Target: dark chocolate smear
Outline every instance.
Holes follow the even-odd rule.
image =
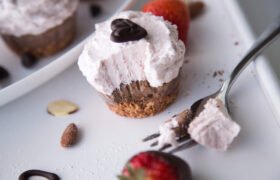
[[[37,176],[43,177],[49,180],[60,180],[59,176],[53,173],[48,172],[40,170],[29,170],[24,172],[19,176],[19,180],[28,180],[30,177]]]
[[[111,26],[112,31],[111,35],[111,39],[113,42],[120,43],[124,42],[133,41],[139,40],[146,37],[148,35],[146,30],[142,27],[135,23],[127,19],[116,19],[112,21]]]

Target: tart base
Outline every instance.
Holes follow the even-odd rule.
[[[166,109],[170,104],[174,102],[177,97],[177,94],[172,94],[174,95],[167,96],[160,99],[155,99],[145,100],[141,102],[127,102],[115,104],[107,104],[110,109],[111,110],[117,114],[121,116],[136,118],[142,118],[152,116]]]
[[[154,115],[166,109],[170,104],[174,102],[177,97],[179,89],[179,76],[172,81],[161,86],[156,88],[150,86],[147,81],[137,81],[127,85],[121,85],[120,89],[116,89],[111,96],[104,96],[108,106],[110,110],[111,110],[117,114],[122,116],[134,118],[142,118]]]

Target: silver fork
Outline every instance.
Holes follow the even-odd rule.
[[[227,97],[230,89],[235,81],[244,69],[267,47],[277,38],[280,32],[280,16],[275,21],[266,28],[264,32],[260,35],[252,46],[237,65],[232,72],[227,80],[223,84],[221,88],[216,92],[208,96],[201,98],[191,105],[191,110],[193,114],[192,119],[198,115],[203,109],[206,102],[211,98],[219,98],[226,106],[227,111],[229,111],[228,101]],[[188,134],[184,135],[186,136],[177,137],[178,146],[172,149],[171,150],[171,145],[166,145],[160,148],[159,151],[163,151],[169,149],[168,153],[174,153],[188,148],[193,146],[197,144],[195,141],[190,138]],[[160,136],[158,132],[143,139],[144,142],[154,139]],[[156,141],[151,144],[151,147],[155,146],[159,143]],[[186,126],[191,122],[189,120]]]

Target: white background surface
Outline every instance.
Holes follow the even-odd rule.
[[[75,65],[68,69],[59,76],[21,98],[5,106],[0,108],[0,180],[16,179],[21,172],[30,169],[40,169],[57,173],[62,179],[73,180],[113,180],[120,171],[127,159],[137,152],[148,149],[148,145],[141,142],[141,138],[157,130],[158,126],[162,121],[167,119],[172,115],[181,111],[199,98],[218,89],[221,84],[220,78],[224,79],[237,62],[246,49],[228,13],[227,8],[220,0],[205,0],[208,6],[204,15],[191,23],[190,41],[187,60],[190,62],[185,64],[183,69],[180,95],[177,101],[164,112],[154,117],[140,120],[136,120],[119,117],[108,110],[100,97],[88,84]],[[256,80],[253,68],[249,67],[236,82],[230,94],[232,116],[242,127],[240,135],[234,142],[228,152],[221,153],[198,146],[178,154],[188,162],[192,169],[194,180],[275,180],[280,178],[279,166],[280,162],[279,146],[280,131]],[[47,114],[46,107],[49,102],[58,99],[70,100],[80,105],[80,110],[75,114],[65,118],[56,118]],[[59,145],[61,133],[70,122],[75,122],[79,127],[81,134],[81,138],[77,146],[66,150]],[[225,70],[224,76],[213,78],[212,73],[217,70]],[[234,45],[236,41],[239,45]]]

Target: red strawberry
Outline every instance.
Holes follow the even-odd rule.
[[[153,0],[144,5],[142,11],[146,12],[150,12],[155,15],[159,16],[163,16],[164,19],[169,21],[177,26],[179,34],[179,38],[186,44],[187,40],[187,36],[189,29],[190,19],[189,14],[189,10],[185,3],[181,0]]]
[[[128,162],[123,171],[121,176],[119,176],[119,180],[192,180],[189,166],[182,160],[177,157],[170,154],[160,152],[152,151],[148,151],[146,152],[142,152],[132,157]]]

